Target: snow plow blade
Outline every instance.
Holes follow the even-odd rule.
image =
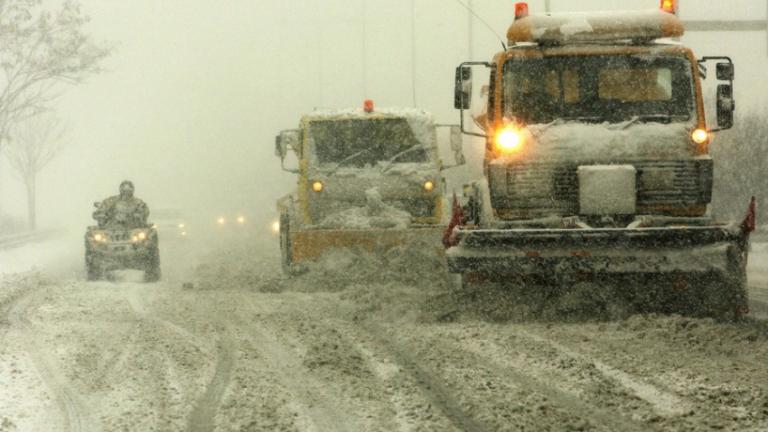
[[[635,313],[678,313],[686,315],[739,319],[748,309],[745,272],[748,246],[748,233],[736,224],[715,226],[609,229],[538,229],[458,230],[454,232],[459,243],[446,251],[449,272],[462,274],[462,286],[472,288],[487,284],[543,294],[547,302],[556,302],[547,293],[573,293],[581,290],[580,298],[602,298],[596,305],[609,301]]]
[[[443,248],[440,242],[445,226],[428,226],[413,226],[407,229],[313,229],[292,232],[290,236],[292,247],[292,263],[298,263],[317,260],[330,251],[338,249],[351,249],[372,254],[382,254],[394,248],[413,242],[424,244],[435,244],[435,254],[443,254]]]
[[[490,230],[459,230],[455,232],[458,242],[457,246],[449,248],[446,253],[449,270],[454,273],[555,275],[592,273],[607,274],[652,274],[682,272],[687,273],[729,273],[738,263],[745,248],[746,238],[737,224],[720,226],[617,229],[512,229]]]

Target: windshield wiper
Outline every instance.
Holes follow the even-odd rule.
[[[359,156],[372,150],[372,147],[369,147],[353,154],[345,158],[341,161],[337,163],[335,167],[329,171],[329,174],[333,174],[337,171],[346,163],[358,157]]]
[[[420,143],[409,148],[395,155],[387,161],[381,171],[383,173],[387,172],[394,164],[395,161],[404,155],[420,149],[428,150],[436,148],[434,146],[428,147]]]

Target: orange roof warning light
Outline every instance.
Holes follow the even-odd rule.
[[[660,7],[662,11],[676,15],[677,8],[677,4],[676,0],[661,0],[661,4]]]
[[[516,20],[527,17],[529,14],[529,8],[527,3],[525,2],[518,2],[514,4],[515,8],[515,20]]]

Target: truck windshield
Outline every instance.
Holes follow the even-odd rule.
[[[347,166],[362,167],[369,165],[375,165],[381,161],[388,161],[397,156],[397,162],[427,162],[427,150],[417,138],[406,119],[400,118],[390,119],[365,119],[325,120],[311,121],[310,126],[310,133],[314,143],[314,148],[320,163],[342,163]]]
[[[694,111],[693,86],[690,63],[686,58],[674,56],[625,55],[621,56],[568,56],[537,58],[517,58],[509,60],[504,67],[504,115],[509,118],[514,118],[527,124],[548,123],[558,119],[600,122],[619,122],[627,120],[666,122],[687,121]]]

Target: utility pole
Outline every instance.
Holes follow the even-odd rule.
[[[362,99],[366,99],[369,98],[367,84],[367,32],[366,19],[367,13],[366,0],[361,0],[361,50],[362,84]]]
[[[414,107],[417,107],[416,86],[416,72],[417,74],[416,66],[417,56],[416,43],[416,0],[411,0],[411,61],[412,83],[412,102]]]
[[[467,4],[468,8],[467,15],[468,22],[467,26],[468,32],[468,60],[474,60],[473,53],[474,55],[473,48],[474,43],[473,36],[474,31],[473,26],[473,22],[474,18],[471,11],[473,7],[472,0],[467,0]]]

